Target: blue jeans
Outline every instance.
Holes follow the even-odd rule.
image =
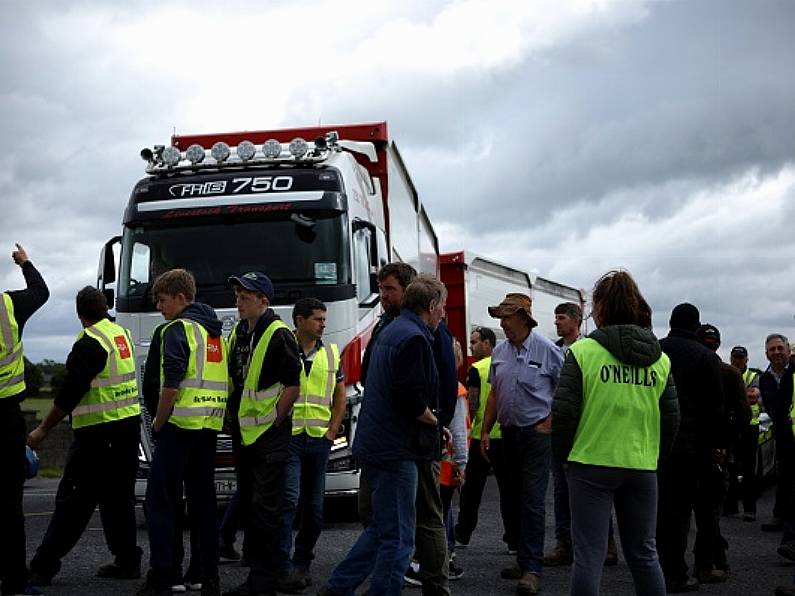
[[[352,596],[357,588],[372,574],[369,594],[376,596],[398,596],[401,592],[404,576],[414,544],[415,522],[415,502],[417,486],[417,467],[415,461],[399,461],[381,465],[366,464],[363,470],[371,497],[373,514],[371,523],[363,532],[346,557],[334,570],[327,587],[334,592],[346,596]]]
[[[293,567],[308,569],[314,557],[313,550],[323,528],[323,504],[325,488],[325,475],[330,452],[331,442],[324,437],[315,438],[303,433],[291,437],[286,471],[280,543],[280,569],[284,575]],[[293,541],[293,527],[299,501],[302,507],[299,517],[301,524],[295,539],[295,552],[291,560]]]
[[[509,482],[511,521],[520,527],[520,535],[517,558],[518,565],[523,572],[527,571],[540,575],[542,570],[545,532],[545,496],[551,467],[551,444],[550,435],[538,432],[534,427],[508,427],[502,427],[503,446],[507,469],[511,470]]]

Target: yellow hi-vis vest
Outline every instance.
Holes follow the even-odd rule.
[[[293,407],[292,425],[292,434],[296,435],[304,432],[311,437],[320,438],[324,436],[327,431],[332,414],[332,404],[334,392],[337,383],[336,379],[340,364],[339,347],[335,344],[324,345],[315,353],[308,376],[302,363],[300,379],[300,394]]]
[[[752,416],[750,421],[750,425],[758,426],[760,423],[759,417],[760,411],[760,407],[758,403],[750,404],[750,409]]]
[[[76,429],[139,415],[140,409],[135,370],[135,362],[132,343],[127,330],[107,319],[103,319],[95,324],[85,328],[78,334],[77,341],[85,335],[96,340],[107,354],[105,367],[92,381],[89,391],[84,395],[72,412],[72,428]]]
[[[670,370],[670,359],[663,353],[656,362],[647,367],[639,367],[623,363],[594,339],[586,338],[573,344],[569,350],[577,361],[582,373],[583,402],[582,413],[568,461],[594,465],[643,470],[656,470],[660,443],[660,416],[659,401],[665,389]]]
[[[245,447],[252,444],[267,430],[272,426],[277,416],[276,405],[282,392],[283,386],[278,382],[262,390],[257,390],[257,386],[260,376],[263,362],[268,346],[273,335],[277,330],[283,328],[289,330],[288,326],[282,321],[277,319],[270,323],[263,333],[249,357],[249,363],[244,382],[238,415],[242,442]],[[230,339],[230,345],[234,345],[236,334],[236,327]]]
[[[472,367],[476,369],[478,373],[480,381],[478,410],[471,425],[470,432],[470,438],[479,441],[481,438],[482,427],[486,405],[491,388],[488,378],[492,358],[489,356],[478,361],[472,364]],[[501,439],[501,429],[499,423],[495,422],[489,434],[490,439]]]
[[[0,398],[12,397],[22,393],[25,389],[23,348],[19,332],[18,325],[14,316],[14,307],[10,296],[6,293],[2,293],[2,301],[0,301]]]
[[[751,384],[758,375],[759,374],[749,368],[746,368],[745,372],[741,373],[746,387],[750,386]]]
[[[212,429],[218,431],[222,429],[228,395],[227,347],[223,337],[212,337],[202,325],[189,319],[176,319],[162,327],[161,338],[161,386],[164,379],[163,374],[164,340],[168,327],[175,325],[183,325],[190,352],[186,373],[179,386],[177,397],[169,421],[179,427],[190,430]]]

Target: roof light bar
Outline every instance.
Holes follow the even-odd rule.
[[[197,144],[193,144],[188,147],[186,153],[186,157],[193,165],[201,163],[205,157],[205,150],[201,145]]]
[[[211,156],[219,163],[223,162],[229,158],[231,154],[231,151],[229,145],[223,142],[216,142],[213,146],[211,150]]]
[[[181,160],[181,153],[176,147],[170,146],[164,149],[162,154],[162,158],[163,162],[166,166],[172,167],[178,165]]]
[[[237,156],[244,162],[253,159],[256,153],[256,146],[250,141],[245,140],[237,145],[236,152]]]
[[[297,159],[299,159],[304,156],[308,152],[309,148],[307,142],[302,138],[298,137],[298,138],[293,139],[289,145],[289,150],[290,154]]]
[[[269,139],[263,144],[262,151],[263,155],[267,158],[276,159],[281,155],[282,149],[281,143],[275,139]]]

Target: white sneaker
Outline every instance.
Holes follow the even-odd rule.
[[[187,591],[187,587],[183,584],[175,584],[171,586],[171,589],[172,593],[183,593]]]
[[[185,582],[185,588],[190,591],[201,591],[202,589],[202,583],[200,582]]]

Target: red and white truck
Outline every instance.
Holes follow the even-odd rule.
[[[291,310],[297,298],[312,296],[328,305],[325,340],[340,345],[346,378],[348,403],[347,415],[330,457],[327,495],[352,495],[357,491],[359,470],[350,454],[360,397],[359,380],[362,353],[381,309],[376,278],[377,269],[391,260],[407,261],[420,271],[438,273],[438,240],[395,143],[390,140],[386,121],[377,123],[230,133],[173,136],[170,145],[144,149],[140,154],[146,162],[146,176],[135,184],[124,213],[122,234],[106,243],[100,259],[98,286],[115,299],[117,322],[132,331],[141,370],[154,328],[163,321],[152,300],[151,284],[159,273],[178,266],[192,271],[197,281],[197,300],[215,307],[227,333],[238,319],[233,291],[225,284],[228,277],[254,270],[263,271],[271,277],[276,292],[272,305],[281,318],[291,324]],[[217,489],[222,496],[235,490],[229,436],[219,435]],[[143,488],[152,446],[146,431],[142,433],[139,493]]]
[[[585,312],[586,296],[585,291],[540,277],[468,251],[440,254],[440,277],[448,289],[447,312],[448,326],[464,348],[468,347],[470,333],[476,328],[487,327],[494,331],[498,339],[505,339],[498,320],[489,317],[487,306],[499,304],[507,293],[518,292],[529,295],[533,300],[533,316],[539,325],[534,331],[545,335],[554,341],[557,337],[554,322],[554,308],[563,301],[577,303]],[[582,329],[586,332],[585,323]]]

